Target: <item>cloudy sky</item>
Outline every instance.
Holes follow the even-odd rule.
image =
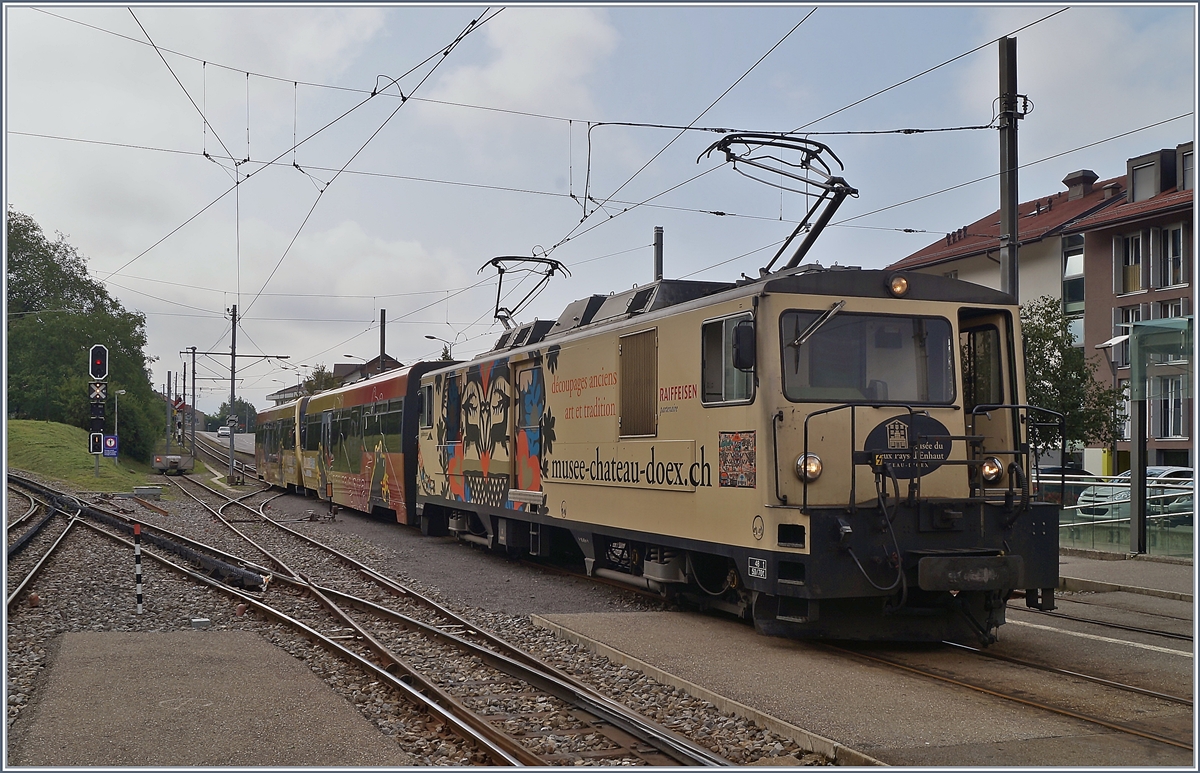
[[[437,356],[446,338],[459,359],[489,349],[503,328],[493,318],[497,273],[484,265],[493,257],[547,255],[567,266],[517,319],[554,318],[575,299],[651,281],[653,228],[664,226],[666,276],[729,281],[764,266],[807,209],[805,197],[745,178],[706,150],[720,134],[646,125],[770,132],[801,130],[834,149],[858,195],[843,205],[807,260],[882,268],[998,207],[998,134],[993,128],[907,134],[858,132],[988,126],[993,120],[998,87],[997,37],[1016,34],[1020,88],[1035,108],[1020,124],[1021,199],[1056,193],[1068,172],[1088,167],[1104,178],[1124,174],[1126,158],[1189,141],[1195,135],[1195,5],[1127,6],[908,6],[628,7],[617,6],[123,7],[4,6],[5,194],[8,205],[67,237],[124,306],[145,312],[156,385],[182,368],[181,350],[229,352],[229,306],[239,307],[238,352],[290,357],[240,363],[239,394],[257,405],[313,367],[377,355],[379,310],[387,310],[387,353],[406,363]],[[228,383],[204,380],[198,406],[210,412],[228,397]],[[200,378],[229,377],[227,357],[201,357]],[[510,273],[503,287],[511,307],[533,286]]]

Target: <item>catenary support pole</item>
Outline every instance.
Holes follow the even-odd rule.
[[[999,41],[1000,141],[1000,209],[1001,215],[1000,290],[1009,294],[1019,303],[1018,236],[1019,220],[1017,120],[1022,117],[1018,111],[1016,39],[1005,37]]]

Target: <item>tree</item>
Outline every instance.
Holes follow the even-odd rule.
[[[303,383],[303,390],[306,395],[314,395],[320,392],[335,388],[341,386],[340,380],[322,364],[318,364],[309,377]]]
[[[1021,306],[1021,314],[1025,360],[1026,393],[1031,404],[1065,414],[1066,445],[1093,444],[1109,446],[1120,436],[1123,422],[1124,393],[1097,379],[1098,357],[1089,357],[1077,343],[1059,300],[1049,296],[1043,296]],[[1030,442],[1038,456],[1061,443],[1057,427],[1030,426],[1029,431]]]
[[[87,363],[90,346],[99,342],[109,347],[108,403],[106,407],[106,431],[113,432],[115,391],[124,389],[127,393],[119,398],[121,454],[148,462],[158,439],[164,435],[166,418],[160,397],[154,391],[148,366],[153,360],[143,352],[147,343],[144,314],[127,310],[108,293],[104,285],[88,276],[85,258],[60,234],[51,242],[34,219],[9,207],[6,232],[7,253],[8,411],[10,417],[60,422],[88,429],[90,422]]]
[[[238,417],[238,426],[234,431],[239,432],[253,433],[255,430],[257,409],[253,405],[241,398],[235,398],[233,414]],[[207,426],[210,431],[215,431],[218,427],[226,425],[231,412],[229,408],[229,401],[224,401],[215,414],[206,418]]]
[[[452,361],[452,357],[450,351],[449,345],[444,345],[441,355],[439,359],[442,361]]]

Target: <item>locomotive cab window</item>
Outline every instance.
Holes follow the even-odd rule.
[[[1006,403],[1003,387],[1000,332],[993,324],[964,330],[960,334],[960,345],[962,349],[964,408],[969,412],[979,405],[1000,405]]]
[[[707,404],[750,401],[753,397],[753,371],[739,371],[734,364],[734,331],[740,323],[752,323],[752,314],[745,313],[723,319],[706,322],[702,327],[702,380],[703,388],[702,403]]]
[[[913,317],[843,312],[825,315],[825,319],[817,325],[820,311],[788,311],[780,316],[784,394],[791,401],[950,404],[955,400],[953,328],[947,319],[935,317]]]

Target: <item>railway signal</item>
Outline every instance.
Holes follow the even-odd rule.
[[[103,443],[104,435],[100,432],[92,432],[89,436],[89,453],[97,456],[103,453]]]
[[[107,398],[107,383],[103,381],[94,381],[89,383],[89,400],[94,403],[104,403]]]
[[[93,380],[98,381],[103,381],[107,379],[109,367],[108,366],[108,350],[106,346],[101,344],[95,344],[90,348],[89,372]]]

